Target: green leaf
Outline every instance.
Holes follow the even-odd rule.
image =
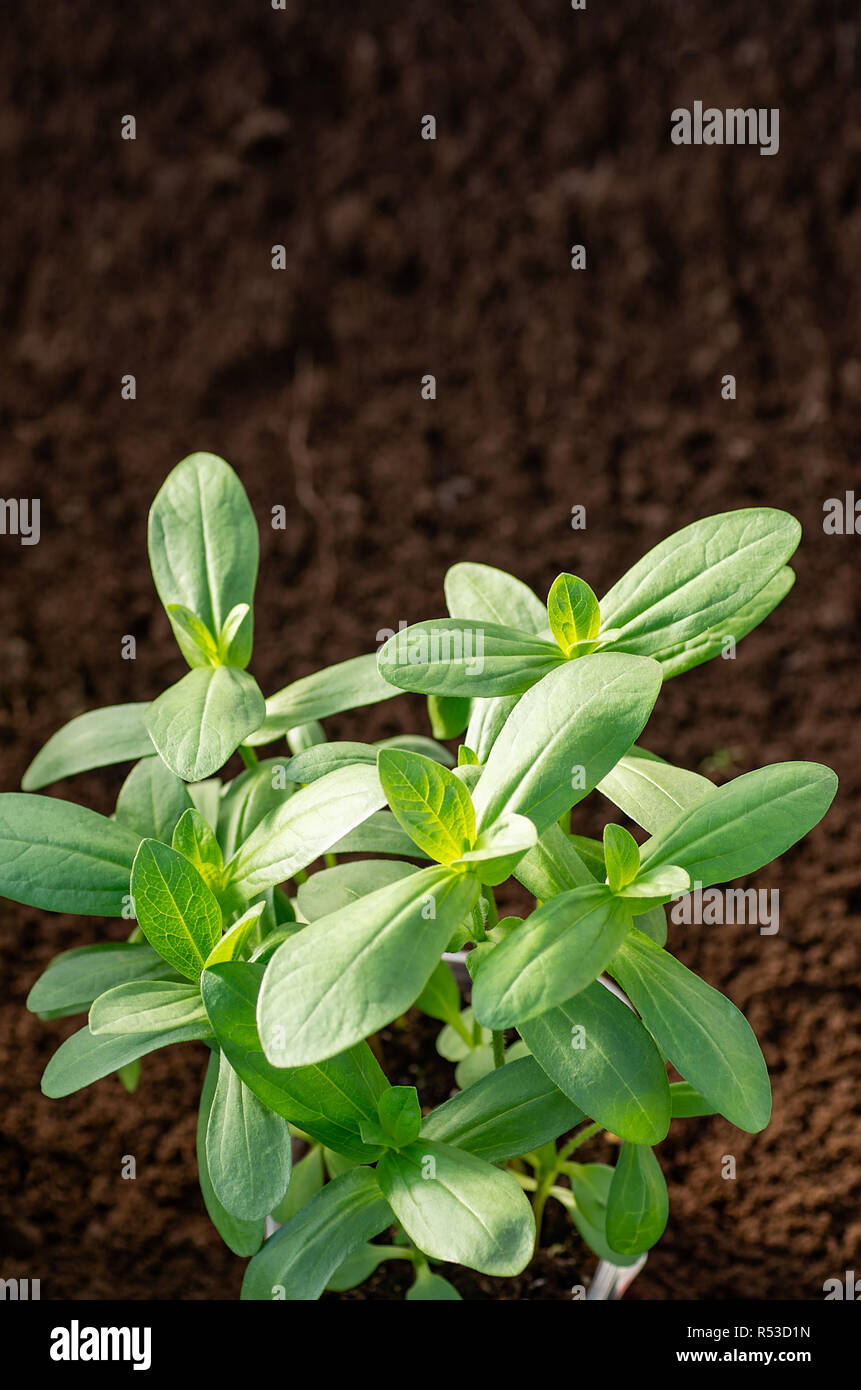
[[[493,952],[498,944],[502,942],[522,924],[523,919],[513,915],[501,919],[494,925],[485,927],[485,939],[474,945],[467,955],[466,960],[466,967],[471,977],[474,981],[482,965]]]
[[[471,848],[453,862],[456,867],[464,867],[472,871],[481,883],[490,886],[497,886],[510,877],[526,853],[535,847],[538,837],[534,824],[528,817],[512,813],[501,816],[479,834]]]
[[[589,887],[595,883],[596,877],[584,861],[571,838],[554,821],[542,834],[538,844],[519,861],[514,870],[514,877],[542,903],[575,887]],[[601,870],[599,882],[603,882],[604,876],[603,858],[601,858]]]
[[[209,778],[188,785],[188,792],[193,804],[213,830],[217,830],[219,808],[222,789],[222,781],[218,778]]]
[[[472,702],[472,712],[465,736],[467,745],[474,750],[477,762],[482,765],[486,760],[509,715],[518,702],[520,697],[516,695],[491,699],[477,699]]]
[[[666,914],[663,906],[657,905],[644,912],[640,909],[636,909],[636,914],[633,918],[633,926],[646,935],[659,946],[664,946],[666,942],[668,933]]]
[[[214,832],[200,812],[192,808],[185,812],[175,828],[172,840],[172,848],[185,857],[198,871],[206,883],[216,894],[221,889],[223,858],[221,849]]]
[[[586,582],[572,575],[564,573],[558,576],[551,587],[548,598],[547,608],[551,630],[565,656],[571,656],[576,647],[579,655],[586,654],[594,648],[600,627],[600,611],[595,594]]]
[[[727,638],[731,637],[736,643],[761,623],[794,586],[795,574],[791,568],[784,567],[750,600],[730,616],[721,620],[718,624],[686,642],[655,652],[655,658],[660,662],[665,680],[687,671],[724,652]]]
[[[639,1255],[652,1247],[663,1234],[668,1218],[668,1195],[663,1173],[651,1147],[624,1143],[617,1160],[607,1199],[605,1235],[611,1247],[625,1254]]]
[[[248,909],[215,944],[206,959],[203,969],[208,969],[213,965],[230,961],[239,956],[261,918],[266,906],[265,901],[260,901]]]
[[[226,876],[237,892],[247,898],[258,896],[266,888],[282,882],[332,848],[334,844],[381,806],[385,798],[375,769],[359,765],[334,771],[298,791],[279,807],[264,817],[227,866]]]
[[[24,791],[33,792],[44,786],[80,772],[136,759],[153,753],[154,749],[145,724],[146,702],[109,706],[84,713],[74,718],[54,734],[35,757],[25,772],[21,784]]]
[[[635,1264],[640,1257],[626,1255],[611,1248],[605,1236],[606,1206],[614,1170],[605,1164],[571,1164],[564,1166],[571,1183],[570,1192],[555,1186],[552,1194],[569,1212],[582,1238],[592,1251],[612,1264],[622,1268]]]
[[[289,1186],[285,1197],[271,1213],[274,1220],[283,1225],[304,1206],[323,1186],[325,1179],[322,1147],[314,1143],[299,1161],[293,1167]]]
[[[116,1074],[127,1093],[134,1094],[137,1090],[140,1082],[141,1072],[141,1062],[139,1058],[119,1068]]]
[[[171,967],[146,943],[104,942],[67,951],[55,957],[33,986],[26,1001],[27,1009],[43,1016],[62,1017],[86,1011],[97,997],[118,985],[132,981],[177,978]]]
[[[618,950],[631,926],[631,914],[601,885],[571,890],[543,904],[487,956],[473,987],[473,1007],[479,1022],[492,1029],[506,1029],[568,1002],[597,978]]]
[[[267,1241],[247,1267],[242,1287],[242,1300],[314,1301],[318,1299],[332,1276],[352,1250],[371,1239],[391,1224],[392,1212],[381,1193],[374,1171],[361,1167],[353,1169],[329,1183]]]
[[[758,1132],[768,1124],[771,1110],[771,1094],[767,1069],[755,1036],[746,1019],[733,1004],[642,933],[633,930],[609,968],[631,1000],[661,1048],[679,1072],[731,1122],[744,1131]]]
[[[428,695],[427,700],[428,713],[433,735],[438,739],[451,739],[459,737],[464,731],[469,721],[471,704],[470,699],[463,697]]]
[[[381,1128],[388,1142],[397,1148],[401,1148],[413,1143],[418,1138],[422,1125],[421,1109],[416,1088],[409,1086],[393,1086],[382,1094],[378,1103],[378,1110]]]
[[[594,880],[600,883],[604,883],[607,877],[603,842],[582,835],[566,833],[566,837],[589,872]]]
[[[768,766],[748,773],[719,788],[658,833],[642,847],[641,860],[643,871],[671,863],[687,870],[691,880],[705,887],[751,873],[785,852],[824,816],[837,790],[837,777],[831,770],[814,762],[787,762]]]
[[[253,622],[251,604],[243,602],[234,606],[225,620],[218,638],[217,649],[218,659],[228,665],[242,666],[248,663],[245,654],[247,641],[250,656],[251,626]]]
[[[297,889],[297,900],[301,912],[309,923],[346,907],[380,888],[399,881],[418,871],[414,866],[386,860],[377,861],[371,860],[338,865],[315,873]]]
[[[205,1205],[212,1221],[224,1241],[235,1254],[245,1257],[253,1255],[260,1249],[264,1239],[265,1222],[263,1218],[251,1221],[243,1221],[231,1215],[221,1204],[216,1195],[208,1172],[206,1154],[206,1135],[215,1092],[219,1068],[219,1056],[215,1054],[210,1057],[202,1092],[198,1117],[196,1145],[199,1181]]]
[[[686,1118],[713,1115],[716,1108],[708,1101],[693,1087],[686,1081],[670,1083],[672,1118]]]
[[[244,771],[226,787],[219,803],[217,821],[218,838],[223,848],[225,860],[229,860],[267,814],[281,806],[296,790],[295,784],[287,775],[288,760],[274,758],[262,761],[258,767]]]
[[[615,894],[624,888],[637,878],[640,865],[640,856],[639,847],[631,834],[621,826],[614,824],[608,824],[604,826],[603,845],[607,879],[610,888]]]
[[[802,532],[799,523],[787,513],[769,508],[753,508],[727,512],[699,520],[667,538],[645,555],[601,600],[602,631],[613,630],[612,648],[648,656],[703,634],[750,602],[784,565],[797,546]]]
[[[469,792],[454,773],[428,758],[404,750],[384,749],[378,754],[378,771],[381,784],[393,813],[402,827],[422,850],[438,862],[449,864],[469,849],[475,836],[475,818]]]
[[[307,785],[335,770],[361,764],[375,767],[379,749],[373,744],[345,741],[333,741],[312,746],[294,755],[284,765],[284,775],[294,782]]]
[[[94,1001],[89,1014],[90,1031],[96,1036],[103,1034],[120,1035],[150,1033],[171,1033],[174,1041],[191,1041],[212,1037],[212,1032],[197,986],[171,981],[145,980],[128,982],[111,988]]]
[[[152,946],[183,975],[194,981],[198,980],[208,955],[222,936],[222,915],[217,900],[197,870],[178,852],[153,840],[143,840],[134,862],[131,885],[137,919],[143,933]]]
[[[284,1197],[289,1184],[292,1164],[289,1123],[267,1108],[243,1083],[222,1052],[219,1059],[218,1079],[209,1117],[205,1139],[207,1167],[214,1191],[221,1205],[233,1216],[246,1221],[254,1221],[269,1214]]]
[[[116,804],[115,815],[116,820],[136,831],[140,836],[170,843],[176,825],[181,817],[193,804],[185,783],[170,770],[159,756],[145,758],[136,764],[121,788]]]
[[[385,854],[427,860],[426,856],[399,825],[389,810],[375,812],[331,847],[332,853],[339,855],[350,853],[367,853],[375,855]]]
[[[222,459],[210,453],[194,453],[173,468],[158,493],[150,509],[148,535],[149,558],[158,594],[170,617],[179,646],[192,666],[198,663],[197,648],[170,614],[170,605],[181,604],[199,618],[212,635],[220,634],[226,619],[237,604],[253,604],[259,554],[258,532],[254,515],[241,482],[231,467]],[[230,654],[236,666],[246,667],[251,654],[252,630],[250,621],[243,626],[244,641]]]
[[[327,1291],[342,1292],[356,1287],[365,1282],[384,1260],[391,1258],[402,1258],[409,1253],[394,1246],[364,1243],[355,1248],[345,1259],[329,1280],[326,1286]]]
[[[493,1071],[495,1067],[493,1048],[489,1042],[470,1050],[455,1067],[455,1084],[464,1091],[476,1084]],[[504,1064],[506,1064],[513,1050],[517,1056],[526,1055],[528,1051],[521,1042],[514,1045],[514,1049],[506,1049],[504,1055]]]
[[[401,694],[378,673],[376,654],[368,654],[330,666],[294,682],[266,700],[266,717],[261,726],[246,741],[252,746],[272,742],[292,728],[348,710],[368,706]]]
[[[514,1176],[460,1149],[424,1138],[399,1152],[386,1152],[375,1169],[379,1185],[411,1241],[429,1257],[461,1264],[491,1275],[515,1275],[523,1270],[532,1256],[536,1230],[530,1205]]]
[[[655,1144],[667,1135],[670,1118],[670,1097],[664,1061],[651,1037],[633,1012],[605,987],[596,981],[568,1002],[520,1026],[519,1031],[541,1067],[574,1103],[609,1131],[635,1143]]]
[[[490,1030],[482,1029],[474,1019],[472,1008],[468,1007],[460,1012],[460,1028],[447,1025],[437,1037],[435,1047],[439,1055],[452,1062],[458,1062],[468,1055],[471,1049],[492,1041]]]
[[[476,902],[481,888],[467,875],[434,866],[359,899],[354,905],[318,920],[283,943],[267,965],[257,1014],[266,1057],[277,1067],[301,1066],[336,1054],[390,1022],[413,1003],[430,976],[454,930]]]
[[[444,1142],[472,1153],[491,1163],[498,1163],[514,1156],[529,1152],[573,1128],[585,1118],[584,1113],[549,1078],[533,1057],[524,1057],[499,1068],[436,1108],[425,1119],[422,1130],[423,1137]]]
[[[458,765],[452,770],[452,774],[467,791],[471,794],[481,774],[481,767],[476,763],[471,762],[468,758],[460,760]]]
[[[385,679],[403,689],[429,694],[470,698],[522,694],[565,660],[556,643],[523,631],[491,623],[461,619],[441,619],[414,625],[393,635],[378,652],[379,671]]]
[[[461,1000],[460,991],[451,969],[445,961],[440,960],[415,1002],[416,1007],[429,1016],[449,1024],[460,1018]]]
[[[471,619],[504,625],[543,636],[547,628],[547,614],[544,604],[528,586],[510,574],[495,567],[473,562],[460,562],[450,568],[445,576],[444,589],[449,615],[456,619]]]
[[[635,880],[619,890],[618,895],[620,901],[626,903],[629,910],[643,912],[654,906],[662,904],[687,892],[691,886],[687,871],[675,865],[662,865],[640,873]]]
[[[418,1269],[414,1283],[406,1292],[406,1301],[462,1301],[461,1296],[450,1282],[440,1275],[432,1273],[426,1265],[422,1265]]]
[[[156,699],[147,712],[147,725],[152,741],[169,768],[186,781],[197,781],[209,777],[223,765],[252,731],[258,728],[264,715],[263,697],[254,679],[248,672],[227,666],[195,668]]]
[[[593,788],[626,751],[646,723],[660,688],[660,670],[649,660],[597,653],[590,660],[566,662],[543,680],[518,702],[493,746],[473,796],[479,830],[506,813],[524,814],[533,820],[540,835]]]
[[[327,737],[323,725],[318,721],[312,721],[308,723],[293,727],[287,731],[286,740],[291,753],[297,755],[309,749],[327,743]]]
[[[50,1098],[62,1098],[95,1082],[149,1053],[173,1043],[187,1040],[182,1029],[175,1034],[161,1032],[115,1035],[93,1035],[88,1026],[84,1026],[65,1041],[49,1061],[42,1078],[42,1092]]]
[[[176,636],[182,635],[183,641],[181,645],[189,663],[193,667],[219,664],[218,641],[203,621],[193,612],[182,604],[168,604],[166,610]]]
[[[0,894],[15,902],[58,912],[121,916],[127,904],[131,867],[141,838],[128,828],[89,809],[51,797],[22,793],[0,793]]]
[[[653,835],[715,791],[714,785],[706,778],[673,765],[635,745],[620,760],[598,785],[598,790],[634,821]]]
[[[399,734],[389,738],[378,740],[375,746],[377,750],[384,748],[399,748],[424,755],[448,767],[455,766],[456,760],[448,749],[442,744],[433,739],[423,735],[407,734]]]
[[[373,1162],[379,1155],[380,1147],[366,1145],[361,1139],[360,1124],[377,1119],[377,1101],[388,1085],[369,1047],[364,1042],[316,1066],[289,1070],[273,1067],[264,1057],[256,1026],[256,1007],[264,969],[263,965],[234,962],[207,969],[202,976],[201,987],[205,1006],[219,1042],[234,1070],[267,1107],[292,1122],[317,1141],[358,1162]]]

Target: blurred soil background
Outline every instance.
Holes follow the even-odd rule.
[[[842,789],[827,821],[753,884],[781,889],[779,935],[748,926],[671,928],[673,949],[744,1009],[762,1042],[776,1092],[773,1123],[762,1135],[743,1135],[718,1118],[677,1122],[660,1152],[670,1187],[670,1224],[629,1298],[821,1298],[823,1280],[858,1266],[858,928],[861,893],[858,636],[860,536],[823,533],[823,502],[861,485],[861,121],[861,29],[855,4],[808,0],[592,4],[578,13],[563,0],[361,0],[355,4],[229,0],[218,6],[65,4],[7,7],[0,21],[0,142],[5,194],[0,230],[0,494],[41,499],[41,543],[0,536],[0,784],[8,791],[54,729],[86,708],[153,697],[184,670],[148,575],[146,509],[168,469],[197,448],[222,453],[243,476],[262,529],[254,672],[267,694],[316,667],[374,649],[378,630],[441,613],[445,568],[464,557],[509,568],[544,594],[559,570],[582,574],[599,594],[665,534],[707,513],[759,503],[790,509],[805,525],[794,592],[731,661],[716,661],[666,685],[644,741],[654,751],[720,779],[778,759],[817,758],[838,770]],[[76,1021],[41,1023],[22,1009],[27,990],[57,950],[122,935],[122,926],[1,905],[4,1008],[0,1044],[0,1275],[42,1278],[42,1298],[236,1298],[243,1269],[210,1227],[196,1185],[193,1130],[206,1049],[188,1045],[144,1060],[141,1090],[130,1098],[114,1077],[60,1103],[40,1097],[39,1074]],[[671,145],[670,112],[693,104],[780,108],[780,151]],[[454,1275],[466,1298],[566,1299],[595,1266],[558,1208],[546,1237],[561,1249],[513,1282]],[[433,1028],[416,1021],[383,1037],[393,1080],[418,1084],[426,1102],[444,1099],[453,1080],[432,1051]],[[406,698],[330,721],[330,737],[376,738],[426,724],[420,699]],[[108,812],[126,769],[114,769],[51,789]],[[358,1297],[398,1298],[398,1275],[382,1273]],[[592,797],[576,828],[594,834],[604,809]],[[573,243],[586,245],[587,270],[569,268]],[[137,1180],[120,1180],[122,1155],[136,1155]],[[137,661],[120,659],[123,635],[137,637]],[[437,140],[420,139],[422,115],[436,116]],[[736,1155],[737,1180],[721,1179],[722,1155]],[[737,400],[721,399],[723,374],[736,375]],[[136,376],[136,400],[121,400],[121,376]],[[287,530],[271,529],[271,507],[287,507]],[[421,377],[436,376],[437,400],[421,399]],[[570,527],[573,506],[586,506],[587,530]],[[275,244],[286,246],[286,271],[270,268]],[[126,114],[136,116],[137,140],[120,139]]]

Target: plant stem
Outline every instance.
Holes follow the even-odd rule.
[[[560,1151],[558,1157],[558,1166],[566,1161],[574,1150],[601,1130],[602,1126],[598,1123],[594,1123],[589,1125],[573,1137]]]
[[[252,770],[256,769],[259,765],[259,761],[256,754],[253,749],[243,744],[239,744],[238,751],[247,769]]]
[[[499,919],[494,895],[491,887],[485,887],[483,891],[483,896],[487,906],[487,912],[484,924],[486,931],[496,925]]]
[[[479,904],[471,909],[472,937],[475,942],[481,942],[486,940],[485,919]]]
[[[468,1046],[472,1050],[476,1045],[472,1035],[467,1028],[459,1016],[455,1020],[454,1016],[450,1021],[450,1025],[456,1033]]]
[[[505,1064],[505,1055],[504,1032],[501,1030],[493,1030],[492,1035],[494,1069],[498,1069]]]
[[[540,1248],[541,1232],[545,1206],[553,1183],[554,1173],[545,1177],[538,1183],[533,1200],[533,1209],[536,1229],[534,1255],[538,1254]]]

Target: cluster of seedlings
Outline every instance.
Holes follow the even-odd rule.
[[[833,772],[809,761],[767,765],[721,785],[663,760],[637,743],[664,681],[719,654],[754,628],[789,591],[800,526],[789,514],[759,507],[708,517],[671,536],[642,559],[599,601],[584,580],[562,573],[544,603],[518,579],[484,564],[457,563],[445,578],[448,617],[399,630],[379,649],[295,681],[266,700],[249,670],[259,543],[254,515],[238,477],[221,458],[196,453],[171,472],[150,509],[149,552],[154,582],[190,671],[152,702],[109,707],[79,716],[53,736],[25,773],[22,792],[0,794],[0,894],[43,910],[135,919],[130,937],[62,952],[34,985],[27,1005],[46,1020],[84,1013],[87,1021],[52,1056],[42,1082],[45,1095],[61,1098],[114,1072],[133,1091],[144,1055],[177,1042],[204,1041],[211,1050],[200,1101],[197,1150],[202,1197],[221,1238],[247,1263],[243,1298],[307,1300],[360,1284],[387,1258],[412,1263],[411,1299],[458,1299],[438,1265],[463,1265],[496,1277],[518,1275],[534,1255],[548,1199],[564,1207],[590,1250],[617,1266],[635,1265],[665,1230],[668,1194],[655,1151],[674,1119],[718,1113],[749,1133],[769,1122],[769,1074],[744,1015],[667,951],[665,905],[689,891],[749,875],[787,850],[824,816],[837,788]],[[426,1114],[415,1087],[390,1084],[374,1053],[374,1035],[414,1005],[443,1024],[437,1050],[454,1065],[452,1097]],[[433,736],[407,735],[373,744],[328,741],[321,720],[397,696],[402,689],[426,694]],[[111,816],[34,791],[88,768],[134,761]],[[600,841],[577,834],[571,810],[597,790],[643,835],[610,821]],[[512,877],[536,900],[528,916],[498,918],[495,891]],[[576,1149],[602,1130],[619,1140],[616,1166],[580,1161]],[[465,950],[473,991],[466,1009],[445,955]],[[226,781],[218,774],[238,749],[245,769]],[[307,1141],[294,1167],[294,1137]]]

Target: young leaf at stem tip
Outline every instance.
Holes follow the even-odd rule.
[[[177,603],[190,611],[215,638],[236,605],[253,603],[259,556],[258,528],[247,495],[235,471],[222,459],[210,453],[196,453],[181,461],[168,476],[151,506],[148,530],[149,557],[156,588],[169,615],[179,646],[192,666],[200,665],[199,648],[168,610]],[[242,643],[234,641],[231,664],[244,669],[251,657],[252,623],[242,623]]]
[[[547,606],[550,628],[563,653],[570,657],[576,649],[577,656],[588,655],[597,643],[600,624],[600,612],[596,596],[588,584],[573,575],[563,573],[558,576],[551,587],[548,597]]]
[[[143,840],[134,862],[131,885],[137,919],[143,933],[154,948],[183,975],[194,981],[198,980],[210,953],[220,939],[222,931],[222,913],[216,898],[196,868],[182,854],[154,840]]]
[[[640,852],[637,843],[628,831],[621,826],[612,823],[604,826],[603,843],[607,880],[610,888],[615,894],[636,879],[640,865]]]
[[[430,759],[408,751],[389,748],[380,750],[377,761],[380,782],[395,818],[419,847],[440,863],[449,864],[470,848],[475,837],[475,816],[469,792],[453,772]]]

